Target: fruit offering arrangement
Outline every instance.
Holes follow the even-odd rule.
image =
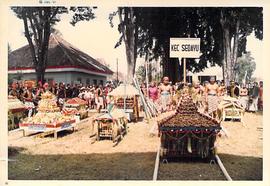
[[[55,99],[55,95],[50,92],[51,91],[47,91],[41,95],[41,99]]]
[[[79,113],[79,111],[75,108],[71,108],[65,107],[62,109],[62,113],[65,115],[75,115]]]
[[[41,95],[41,99],[38,104],[38,111],[41,112],[59,112],[60,110],[60,109],[57,105],[55,97],[51,92],[48,91],[46,92]]]
[[[82,114],[86,112],[87,112],[86,107],[87,103],[86,101],[79,98],[73,98],[68,100],[67,100],[64,105],[64,109],[63,107],[62,112],[65,115],[69,115]]]
[[[159,124],[161,126],[176,127],[192,127],[190,126],[199,127],[215,127],[220,125],[220,123],[215,119],[207,115],[198,112],[196,106],[193,102],[191,96],[188,94],[183,94],[180,99],[177,110],[175,113],[160,121]]]
[[[85,105],[88,103],[84,100],[79,98],[73,98],[68,100],[67,99],[66,104],[76,104],[81,105]]]
[[[38,111],[43,112],[59,112],[60,110],[60,109],[57,105],[56,101],[49,99],[41,99],[39,102],[38,107]]]
[[[38,113],[36,114],[32,117],[25,118],[22,122],[22,123],[33,124],[54,124],[54,125],[68,121],[73,120],[73,117],[71,116],[62,115],[60,111],[60,109],[57,105],[56,100],[55,102],[55,97],[51,92],[47,91],[41,95],[41,100],[39,101],[38,108]]]
[[[52,113],[46,112],[38,112],[35,116],[26,118],[23,121],[23,123],[34,124],[55,124],[61,123],[72,120],[73,119],[72,117],[63,115],[59,112],[50,112]]]

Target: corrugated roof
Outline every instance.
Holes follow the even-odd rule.
[[[47,67],[58,67],[56,66],[64,67],[68,67],[72,66],[74,67],[83,68],[95,72],[107,74],[112,74],[113,72],[106,66],[102,64],[87,54],[83,52],[66,41],[60,37],[53,34],[52,33],[49,41],[48,54],[48,62]],[[30,68],[34,68],[33,61],[31,56],[30,49],[29,45],[26,45],[12,52],[8,57],[8,69]]]

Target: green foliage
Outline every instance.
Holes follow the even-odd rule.
[[[145,82],[146,78],[146,71],[144,66],[142,64],[141,67],[140,65],[136,71],[136,75],[138,79],[138,80],[140,83]]]
[[[93,10],[97,8],[98,7],[70,7],[70,11],[74,12],[73,13],[73,16],[71,21],[70,22],[74,27],[75,25],[75,24],[81,21],[88,21],[95,18],[95,14],[94,14]]]
[[[170,37],[197,37],[201,38],[201,50],[202,54],[197,63],[195,59],[187,59],[187,70],[194,72],[198,72],[207,67],[207,61],[212,65],[216,64],[222,67],[224,59],[224,49],[223,30],[220,22],[221,18],[221,11],[226,19],[226,26],[228,26],[230,31],[230,41],[237,33],[239,37],[237,41],[238,45],[237,54],[238,57],[246,52],[246,39],[254,30],[255,36],[259,39],[263,39],[263,15],[261,7],[223,7],[219,8],[215,7],[140,7],[134,7],[135,26],[139,28],[135,35],[137,38],[136,46],[136,51],[139,57],[148,56],[150,61],[159,58],[162,60],[164,75],[168,75],[172,79],[176,78],[174,70],[179,68],[178,61],[169,57],[169,41]],[[112,19],[118,12],[114,12],[109,15],[110,25],[113,26]],[[240,22],[239,31],[240,32],[236,33],[236,23],[239,18]],[[122,42],[123,36],[122,34],[116,45],[117,48]],[[120,33],[123,25],[119,24],[118,29]],[[129,21],[121,23],[127,25]],[[125,9],[125,7],[120,8]]]
[[[256,68],[256,64],[253,57],[252,57],[250,52],[248,52],[242,56],[238,58],[238,61],[235,66],[235,72],[237,75],[237,80],[240,84],[244,79],[246,74],[246,78],[245,81],[247,82],[251,82],[253,73],[254,72]]]

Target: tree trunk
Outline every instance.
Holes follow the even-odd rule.
[[[238,18],[236,25],[236,27],[234,37],[233,53],[232,58],[232,71],[233,69],[232,76],[232,80],[235,80],[236,72],[235,70],[235,66],[237,62],[238,49],[239,37],[239,31],[240,21]]]
[[[44,8],[44,13],[43,15],[43,11],[39,10],[39,15],[40,21],[41,19],[43,23],[41,24],[32,12],[28,10],[23,10],[22,18],[23,20],[25,31],[25,37],[27,38],[29,45],[32,58],[34,66],[36,73],[37,82],[40,81],[43,83],[45,82],[44,75],[45,77],[45,72],[47,64],[48,47],[51,29],[50,20],[51,9],[50,8],[46,8],[45,10]],[[32,32],[35,43],[35,46],[34,44],[31,37],[30,32],[31,34]],[[30,23],[30,27],[29,27],[28,23]],[[31,31],[28,29],[31,28]]]
[[[225,79],[227,86],[228,84],[232,79],[232,74],[233,68],[232,68],[231,51],[231,42],[229,29],[228,27],[224,27],[223,30],[224,34],[225,50],[225,62],[226,60],[225,64],[226,64],[224,69],[225,73]]]
[[[230,30],[229,23],[223,11],[221,9],[220,16],[220,22],[223,32],[223,39],[224,57],[223,69],[224,75],[223,73],[224,78],[224,82],[226,86],[228,86],[230,81],[232,77],[232,66],[231,45]]]
[[[36,72],[36,78],[37,82],[41,81],[42,83],[42,85],[45,81],[45,70],[47,69],[40,67],[42,66],[36,66],[35,70]]]
[[[151,64],[148,60],[148,68],[149,72],[148,70],[148,76],[149,82],[152,82],[153,78],[152,77],[152,70],[153,72],[152,62]]]
[[[136,42],[137,36],[135,36],[137,33],[137,29],[138,29],[135,24],[135,19],[133,9],[132,7],[128,8],[118,8],[118,11],[120,23],[122,26],[121,25],[121,30],[125,44],[126,51],[127,65],[128,65],[127,70],[127,83],[132,83],[135,72],[136,63],[137,53],[137,49]],[[124,9],[124,21],[122,17],[122,12]]]
[[[128,70],[127,73],[127,83],[132,83],[135,72],[136,59],[134,57],[134,44],[135,43],[131,42],[129,46],[128,42],[125,42],[126,49],[127,65]],[[131,37],[130,40],[132,41],[132,37],[134,36],[129,36]]]

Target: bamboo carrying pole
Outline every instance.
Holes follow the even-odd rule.
[[[156,181],[157,179],[159,166],[160,158],[160,149],[161,143],[159,143],[157,153],[155,162],[155,166],[153,176],[153,181]]]
[[[150,119],[152,117],[148,107],[146,101],[142,92],[139,86],[139,84],[135,76],[133,79],[135,87],[136,87],[139,92],[141,98],[141,102],[142,101],[145,112],[147,119]]]
[[[217,161],[217,162],[221,169],[223,173],[227,179],[228,181],[232,181],[232,179],[225,168],[218,155],[215,155],[215,157]]]

